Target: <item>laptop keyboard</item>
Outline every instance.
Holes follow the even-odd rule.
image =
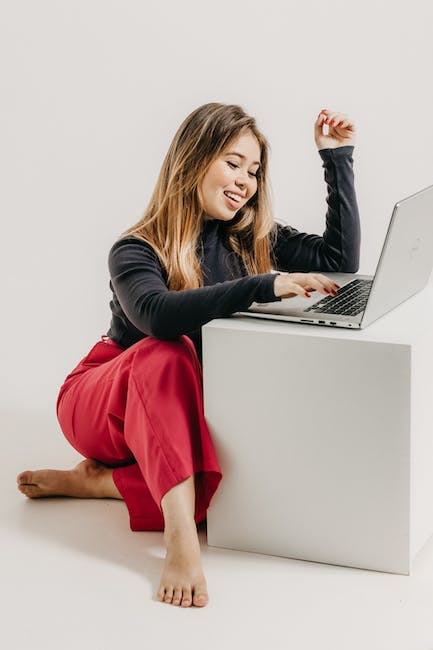
[[[320,300],[311,306],[305,309],[304,312],[310,312],[347,315],[348,316],[354,316],[362,312],[365,308],[373,280],[364,280],[356,279],[339,289],[336,297],[328,296]]]

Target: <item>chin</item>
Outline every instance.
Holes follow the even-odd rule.
[[[223,210],[219,209],[212,211],[205,212],[206,215],[206,219],[211,220],[227,221],[231,221],[233,218],[239,214],[240,208],[233,210]]]

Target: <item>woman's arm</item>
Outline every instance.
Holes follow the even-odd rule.
[[[354,185],[353,162],[352,156],[355,142],[356,132],[354,121],[345,114],[333,112],[323,109],[319,114],[314,126],[315,141],[323,162],[328,192],[327,201],[326,227],[323,236],[302,233],[291,227],[278,224],[276,242],[273,249],[277,269],[289,271],[326,271],[357,272],[359,265],[360,235],[359,214]]]
[[[164,340],[174,339],[196,329],[215,318],[223,317],[238,311],[245,311],[254,301],[261,302],[278,301],[282,299],[275,296],[274,288],[275,274],[260,274],[223,282],[200,288],[172,291],[168,289],[162,268],[157,255],[149,244],[135,237],[128,237],[115,242],[109,254],[109,267],[114,298],[119,304],[125,316],[134,327],[145,334]]]

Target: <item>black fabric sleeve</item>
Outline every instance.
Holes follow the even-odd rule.
[[[302,233],[291,227],[277,223],[277,236],[273,250],[275,261],[275,268],[284,271],[355,272],[359,269],[360,229],[359,214],[354,185],[353,162],[353,146],[345,146],[334,149],[326,149],[318,150],[323,162],[328,193],[327,200],[326,228],[322,236]]]
[[[110,250],[108,261],[112,287],[118,301],[128,320],[139,330],[145,334],[164,340],[171,340],[196,329],[213,319],[227,316],[237,311],[244,311],[254,302],[269,302],[282,300],[275,296],[273,287],[276,273],[253,275],[200,288],[172,291],[167,288],[165,273],[155,252],[149,244],[135,237],[127,237],[117,241]]]

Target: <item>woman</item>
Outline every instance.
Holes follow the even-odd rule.
[[[322,109],[315,122],[315,141],[323,162],[328,190],[326,228],[323,237],[305,234],[273,221],[267,186],[268,144],[254,122],[239,106],[210,103],[199,107],[184,120],[171,143],[149,204],[142,219],[115,242],[109,254],[112,319],[110,329],[65,379],[57,400],[57,416],[66,438],[86,459],[70,471],[44,470],[23,472],[17,477],[20,491],[31,498],[61,495],[80,497],[124,499],[129,511],[131,530],[163,530],[167,552],[157,599],[183,607],[207,605],[208,593],[201,563],[196,524],[205,519],[207,508],[222,476],[203,413],[201,361],[201,326],[210,320],[247,309],[252,302],[271,302],[313,290],[335,295],[338,285],[316,271],[356,272],[359,253],[359,220],[353,181],[352,156],[355,134],[354,122],[343,114]]]

